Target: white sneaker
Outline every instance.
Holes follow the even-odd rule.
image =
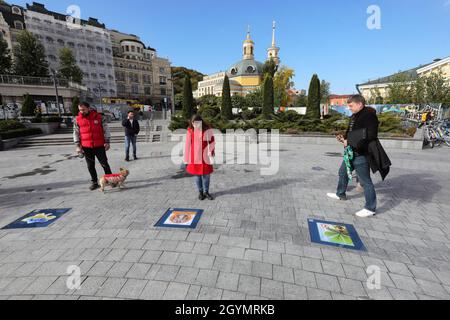
[[[366,218],[371,217],[376,215],[376,213],[368,210],[366,209],[364,209],[356,213],[356,216],[362,218]]]
[[[327,196],[329,198],[335,200],[341,201],[345,201],[346,199],[338,197],[336,194],[332,193],[328,193]]]

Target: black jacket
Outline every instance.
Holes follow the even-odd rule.
[[[133,124],[132,126],[130,120],[126,119],[124,121],[123,119],[122,125],[125,129],[125,135],[128,136],[135,136],[139,134],[140,130],[140,126],[138,120],[133,120]]]
[[[390,171],[390,168],[392,164],[389,158],[381,144],[377,138],[376,140],[369,143],[368,148],[368,156],[367,156],[369,164],[373,172],[373,173],[380,172],[383,181],[385,180]]]
[[[369,143],[378,139],[378,133],[379,123],[377,115],[375,110],[371,110],[366,107],[361,111],[351,117],[351,122],[354,122],[353,126],[347,130],[347,138],[351,131],[356,131],[365,130],[364,138],[353,144],[349,141],[350,144],[358,155],[362,155],[367,156]]]
[[[390,171],[390,168],[392,164],[378,138],[379,121],[375,110],[371,110],[367,107],[358,113],[352,116],[351,122],[352,120],[354,122],[353,127],[347,131],[347,137],[351,131],[364,130],[364,138],[354,143],[349,142],[357,154],[361,156],[365,156],[368,159],[369,165],[374,174],[379,171],[384,181]]]

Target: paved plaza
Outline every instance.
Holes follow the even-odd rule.
[[[393,163],[392,171],[386,182],[381,182],[378,174],[375,180],[379,199],[379,216],[367,219],[356,218],[352,215],[363,207],[363,195],[351,190],[348,202],[334,202],[326,198],[326,193],[335,191],[342,150],[339,146],[321,146],[290,144],[281,144],[279,173],[274,176],[261,176],[258,165],[220,165],[213,176],[211,192],[218,198],[214,201],[199,201],[193,179],[180,173],[170,156],[174,143],[140,143],[140,161],[126,164],[131,173],[126,190],[114,190],[104,194],[89,191],[89,175],[84,161],[74,157],[74,146],[32,148],[7,151],[0,154],[0,228],[36,209],[53,208],[73,208],[70,212],[45,229],[0,230],[0,299],[224,299],[450,299],[450,148],[418,151],[388,150]],[[311,244],[308,227],[308,218],[354,224],[368,252],[360,252]],[[155,224],[170,207],[204,209],[204,214],[197,228],[191,231],[153,228]],[[81,290],[69,290],[66,284],[68,277],[67,268],[73,265],[81,268]],[[381,290],[370,290],[367,286],[367,269],[372,265],[381,269]],[[114,144],[109,156],[113,172],[124,166],[122,145]]]

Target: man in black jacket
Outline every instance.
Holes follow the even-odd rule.
[[[135,116],[134,111],[129,111],[128,114],[127,119],[125,119],[122,123],[122,125],[125,129],[125,149],[126,156],[125,161],[130,161],[129,157],[130,145],[134,146],[133,147],[133,152],[134,160],[138,160],[137,155],[137,137],[140,131],[140,126],[138,120],[135,119]]]
[[[373,154],[374,142],[378,142],[378,134],[379,122],[375,110],[366,107],[365,99],[360,95],[355,95],[350,98],[348,102],[349,109],[353,114],[350,120],[350,124],[346,136],[338,136],[337,139],[346,147],[351,146],[354,152],[353,166],[364,189],[366,204],[364,209],[355,214],[359,217],[368,217],[376,215],[377,202],[377,198],[374,186],[371,177],[370,168],[374,169],[374,172],[378,171],[382,172],[383,180],[389,171],[390,162],[382,164],[375,163]],[[339,171],[339,183],[337,193],[328,193],[328,197],[335,200],[347,200],[346,194],[349,180],[346,163],[344,161]],[[375,147],[378,151],[378,144],[382,150],[381,144],[377,143]]]

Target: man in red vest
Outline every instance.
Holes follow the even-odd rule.
[[[79,105],[79,113],[74,122],[74,142],[76,145],[78,154],[84,154],[92,180],[91,191],[99,189],[97,173],[95,167],[95,158],[97,158],[104,170],[105,174],[112,174],[108,161],[106,153],[110,148],[110,132],[105,118],[94,110],[92,110],[87,102],[84,102]]]

